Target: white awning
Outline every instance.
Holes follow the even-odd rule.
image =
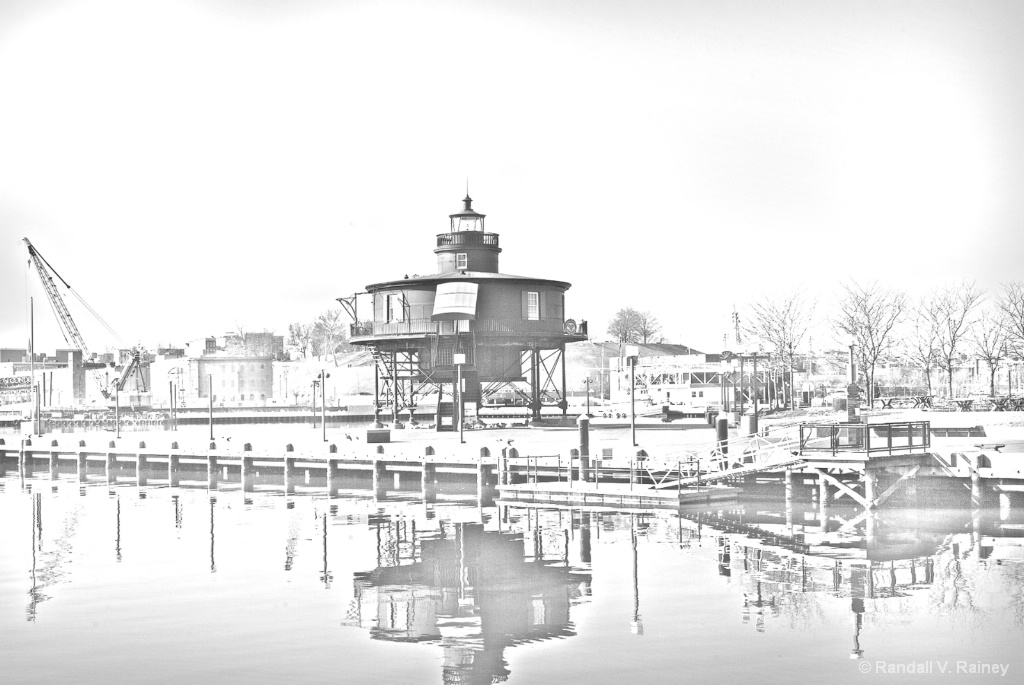
[[[476,318],[478,284],[467,282],[453,282],[451,283],[442,283],[437,286],[432,317],[432,321],[472,320]]]

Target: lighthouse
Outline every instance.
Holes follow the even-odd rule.
[[[566,416],[565,344],[587,339],[586,326],[566,317],[565,293],[571,285],[563,281],[505,274],[499,270],[500,235],[486,231],[485,215],[475,210],[467,193],[460,210],[449,215],[448,231],[436,234],[436,274],[410,276],[368,284],[365,292],[339,300],[353,318],[349,342],[370,349],[375,361],[375,413],[390,413],[396,423],[405,412],[412,418],[434,412],[438,431],[457,428],[459,403],[475,403],[478,408],[496,395],[521,397],[533,422],[540,422],[543,408],[555,408]],[[370,299],[372,318],[360,319],[357,302]]]

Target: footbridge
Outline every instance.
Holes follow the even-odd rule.
[[[654,481],[656,489],[685,487],[763,473],[789,470],[817,475],[829,481],[841,491],[866,504],[864,498],[833,477],[835,472],[849,472],[864,473],[870,459],[921,452],[925,456],[930,447],[929,422],[904,422],[876,424],[802,424],[768,435],[756,435],[719,441],[713,445],[700,449],[689,449],[666,455],[665,461],[679,465],[675,476],[666,475]],[[653,462],[648,468],[659,470]]]

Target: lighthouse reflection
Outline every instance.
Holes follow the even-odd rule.
[[[444,650],[442,681],[446,683],[490,683],[504,681],[509,675],[504,649],[521,643],[575,635],[569,608],[587,593],[590,572],[538,560],[528,560],[522,534],[488,531],[480,524],[456,523],[432,537],[421,538],[405,564],[379,566],[371,571],[354,574],[358,626],[369,629],[372,639],[400,642],[437,642]]]

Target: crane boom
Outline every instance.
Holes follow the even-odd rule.
[[[69,342],[82,350],[83,355],[87,359],[91,356],[84,340],[70,314],[51,275],[52,271],[66,287],[71,288],[52,268],[27,238],[23,238],[28,250],[29,256],[38,273],[50,303],[57,315],[66,339],[70,336]]]

